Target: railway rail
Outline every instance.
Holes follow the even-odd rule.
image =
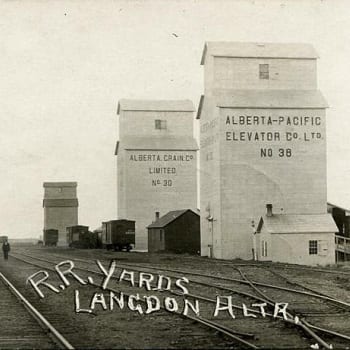
[[[255,261],[248,262],[225,260],[211,258],[210,261],[214,264],[220,264],[220,266],[242,266],[265,267],[276,269],[295,270],[311,272],[327,273],[333,275],[346,275],[350,276],[350,270],[346,271],[341,270],[340,271],[341,267],[334,268],[330,267],[328,268],[324,267],[324,268],[308,266],[297,265],[282,263],[275,263],[259,261],[260,262],[253,262]],[[199,257],[187,256],[183,256],[180,258],[184,261],[193,261],[198,262]],[[164,258],[166,258],[168,254],[163,254]],[[206,260],[206,257],[201,257],[200,259]]]
[[[50,348],[75,349],[65,338],[18,290],[9,280],[4,274],[0,272],[0,284],[1,316],[0,314],[1,325],[0,348],[7,348],[11,347],[18,348]]]
[[[206,327],[217,334],[218,333],[225,336],[226,338],[230,340],[230,347],[232,344],[232,342],[240,345],[240,348],[258,349],[258,347],[250,342],[242,338],[254,338],[254,334],[241,332],[231,329],[213,321],[202,317],[194,317],[194,316],[171,312],[172,315],[177,315],[183,318]],[[41,269],[49,270],[55,273],[55,271],[52,267],[45,265],[36,263],[19,257],[18,254],[11,254],[12,257],[21,261],[28,264],[32,265]],[[25,257],[40,260],[43,262],[52,263],[52,261],[36,257],[30,256],[26,253]],[[121,292],[113,288],[106,288],[106,290],[116,293]],[[98,284],[91,282],[90,284],[95,287],[100,288],[100,284]],[[124,296],[131,296],[128,292],[123,291]],[[93,273],[98,273],[93,271],[85,269],[86,272]],[[162,307],[160,308],[164,311],[168,311],[166,308]],[[78,270],[84,270],[83,268]]]
[[[291,284],[300,288],[297,289],[284,286],[253,281],[248,282],[248,280],[237,278],[217,276],[191,271],[184,269],[179,269],[157,266],[150,266],[145,264],[126,263],[122,261],[117,264],[122,267],[130,267],[137,269],[163,271],[183,274],[213,279],[225,282],[232,282],[247,285],[251,283],[259,287],[262,287],[270,289],[274,289],[283,291],[307,296],[322,300],[336,305],[340,309],[350,311],[350,303],[332,297],[323,293],[318,292],[308,287],[291,281],[284,276],[272,270],[267,270],[271,273],[277,276],[285,281],[287,285]],[[89,264],[91,261],[74,257],[69,257],[65,255],[52,254],[57,257],[63,256],[80,262]],[[250,264],[239,264],[239,266],[249,267],[253,266]],[[233,268],[237,270],[237,266],[229,266]],[[258,266],[259,270],[262,266]],[[262,267],[266,270],[268,268]]]
[[[336,337],[340,339],[345,343],[349,341],[350,343],[350,337],[341,333],[315,326],[304,320],[300,320],[297,325],[293,324],[289,319],[289,324],[303,331],[316,342],[326,348],[328,343],[318,336],[317,334],[321,334],[328,337]],[[260,296],[248,293],[241,290],[235,290],[232,288],[226,287],[222,285],[215,285],[199,281],[190,281],[199,285],[204,286],[207,288],[215,288],[215,290],[225,290],[234,294],[242,296],[251,300],[257,300],[263,302],[271,303],[273,298],[267,297],[265,293],[260,291]],[[152,269],[158,271],[163,271],[179,273],[188,273],[180,270],[163,269],[158,266],[157,267],[147,266],[141,266],[145,269]],[[215,303],[215,300],[196,294],[191,294],[187,296],[208,302],[209,303]],[[254,287],[254,291],[257,292],[257,287],[255,287],[253,282],[249,280],[245,275],[242,281],[245,281],[248,287],[250,288]],[[41,257],[34,257],[24,253],[25,256],[35,259],[52,263],[56,263],[58,262],[48,260]],[[119,264],[118,262],[119,267],[126,266],[136,268],[140,268],[139,264]],[[216,326],[222,330],[229,331],[228,327],[216,324]],[[89,273],[99,273],[90,269],[85,269],[79,268],[80,270],[84,270]],[[255,342],[244,345],[253,347],[260,346]],[[76,258],[75,260],[85,263],[90,263],[88,260]],[[242,309],[242,306],[238,305],[233,305],[234,308],[238,309]],[[68,257],[64,255],[58,254],[54,256],[64,258]],[[200,275],[200,273],[187,272],[191,275]],[[215,277],[201,274],[202,277],[209,278],[207,277],[214,278]],[[320,297],[324,298],[324,296],[318,295],[310,295],[316,297]],[[313,293],[302,293],[303,296],[308,295]],[[219,281],[226,278],[216,277]],[[252,313],[256,312],[256,310],[248,309]],[[237,282],[230,279],[227,279],[231,282]],[[340,300],[342,306],[349,306],[343,304]],[[266,315],[272,317],[271,313]],[[52,254],[49,255],[52,259]],[[288,320],[283,322],[288,323]],[[73,260],[75,258],[69,257]],[[212,321],[206,320],[210,323]],[[298,346],[301,346],[300,342]],[[36,265],[40,266],[42,268],[39,264]],[[242,272],[240,272],[241,276]]]

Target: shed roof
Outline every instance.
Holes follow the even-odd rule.
[[[265,108],[290,108],[294,109],[303,108],[327,108],[328,106],[326,101],[322,94],[319,90],[232,90],[229,94],[217,98],[217,106],[221,107],[248,108],[252,107]]]
[[[271,109],[323,109],[328,108],[328,104],[322,94],[319,90],[230,90],[226,90],[225,94],[214,95],[214,105],[223,108],[248,108]],[[204,104],[206,103],[206,97],[201,97],[196,119],[200,119]]]
[[[75,225],[71,226],[67,226],[66,228],[89,228],[89,226],[81,225]]]
[[[264,58],[284,58],[307,59],[314,59],[318,58],[318,55],[314,48],[311,44],[301,43],[266,43],[244,42],[205,42],[201,60],[201,65],[205,64],[206,57],[209,55],[217,57]]]
[[[170,137],[172,136],[164,137],[148,137],[130,136],[128,137],[124,137],[121,141],[120,139],[120,144],[116,147],[116,151],[115,155],[117,155],[120,148],[128,150],[158,150],[181,151],[198,150],[198,145],[196,141],[193,137]]]
[[[181,209],[183,210],[179,210],[171,211],[161,217],[155,222],[149,225],[148,228],[162,228],[166,226],[188,211],[190,211],[194,213],[199,216],[198,214],[194,212],[190,209]]]
[[[257,232],[260,233],[264,224],[267,231],[272,234],[295,233],[321,233],[334,232],[334,233],[338,231],[337,227],[331,215],[329,214],[315,214],[311,215],[287,214],[273,214],[275,215],[261,217],[257,228]]]
[[[350,216],[350,209],[347,209],[338,205],[333,204],[329,202],[327,202],[327,207],[330,208],[336,208],[344,211],[346,216]]]
[[[43,202],[43,207],[78,207],[78,199],[74,198],[76,199],[44,199]]]
[[[161,111],[188,112],[192,112],[195,110],[193,102],[189,100],[148,100],[126,99],[121,99],[118,103],[117,114],[120,114],[120,111]]]
[[[44,182],[43,185],[43,187],[77,187],[77,182]]]

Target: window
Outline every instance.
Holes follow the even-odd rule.
[[[328,242],[324,240],[322,240],[317,243],[319,243],[318,247],[319,247],[318,255],[324,256],[328,255]]]
[[[309,240],[309,255],[314,255],[318,254],[318,241],[316,240]]]
[[[163,240],[163,235],[164,231],[162,230],[160,230],[160,242],[164,241]]]
[[[269,64],[259,64],[259,78],[262,79],[269,79]]]
[[[155,129],[159,130],[166,129],[167,129],[167,125],[166,120],[161,120],[157,119],[156,121],[155,119]]]
[[[213,160],[213,152],[208,152],[206,155],[206,160],[208,161]]]
[[[262,240],[262,255],[263,257],[267,257],[267,241]]]

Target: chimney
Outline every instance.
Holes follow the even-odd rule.
[[[156,211],[155,214],[155,220],[157,221],[158,220],[160,216],[160,212],[158,211]]]
[[[266,216],[269,217],[273,216],[272,209],[273,205],[272,207],[272,204],[266,204],[266,211],[267,209],[266,214]]]

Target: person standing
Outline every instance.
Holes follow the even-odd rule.
[[[10,250],[10,245],[7,240],[7,238],[3,243],[2,248],[4,256],[4,259],[7,260],[8,260],[8,254]]]

